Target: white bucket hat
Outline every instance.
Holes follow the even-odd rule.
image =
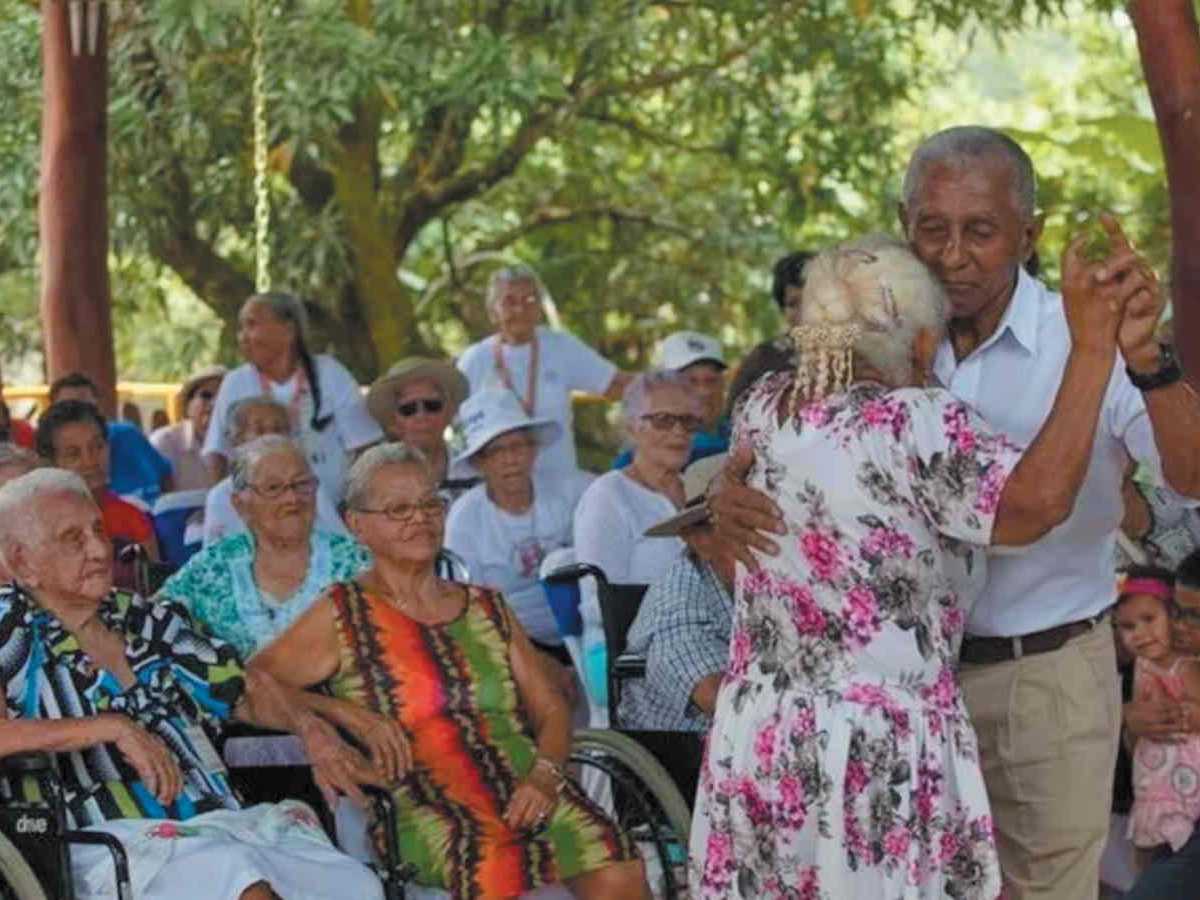
[[[474,468],[471,459],[492,440],[508,432],[524,429],[531,429],[539,446],[544,447],[558,440],[563,430],[560,424],[549,419],[529,417],[511,391],[496,389],[486,389],[468,396],[460,408],[458,420],[465,444],[464,449],[455,457],[454,464],[464,463]]]
[[[710,362],[726,369],[721,343],[715,337],[692,331],[679,331],[668,336],[661,342],[659,355],[661,368],[678,371],[699,362]]]

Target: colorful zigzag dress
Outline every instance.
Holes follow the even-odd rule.
[[[384,600],[364,591],[356,581],[331,587],[342,660],[331,682],[333,694],[400,722],[409,738],[414,759],[411,771],[394,792],[397,809],[396,827],[402,860],[413,868],[415,882],[449,891],[455,899],[516,897],[541,885],[559,882],[617,861],[636,858],[632,842],[570,780],[546,826],[536,834],[512,831],[501,818],[517,784],[532,767],[536,753],[530,720],[521,702],[509,659],[510,630],[499,593],[469,586],[463,613],[447,623],[419,623]],[[380,823],[375,822],[375,838],[378,844]]]

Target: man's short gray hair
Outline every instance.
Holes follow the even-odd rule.
[[[43,517],[37,506],[40,499],[48,496],[66,494],[76,494],[92,501],[92,495],[83,479],[77,474],[68,470],[48,467],[35,469],[0,486],[0,556],[4,556],[7,548],[16,543],[27,547],[43,539]]]
[[[696,416],[703,416],[702,403],[692,390],[690,382],[685,374],[676,370],[656,369],[641,373],[634,377],[626,388],[623,395],[621,415],[623,427],[627,433],[633,430],[641,417],[646,412],[651,394],[663,388],[674,387],[682,391],[693,404]]]
[[[285,419],[290,419],[288,408],[271,397],[264,395],[257,395],[240,399],[232,403],[228,411],[225,437],[229,446],[236,448],[242,441],[242,433],[246,426],[246,417],[251,410],[259,408],[271,408],[280,412]]]
[[[486,293],[486,307],[489,312],[493,311],[503,293],[506,286],[513,283],[531,283],[535,288],[539,304],[545,301],[547,294],[546,288],[535,270],[527,265],[520,264],[502,268],[493,273],[489,281]]]
[[[1008,166],[1013,176],[1012,184],[1016,206],[1024,218],[1031,219],[1035,213],[1037,200],[1037,188],[1036,175],[1032,161],[1028,154],[1016,141],[999,131],[988,127],[971,125],[954,127],[938,132],[927,138],[913,152],[904,177],[902,191],[905,208],[913,212],[915,198],[920,188],[927,168],[936,163],[967,165],[987,159],[1000,161]]]
[[[418,449],[402,442],[376,444],[361,454],[351,467],[347,479],[345,505],[349,510],[360,509],[369,503],[369,487],[374,476],[380,469],[393,465],[408,465],[417,467],[432,480],[432,473],[427,457]]]
[[[304,449],[296,439],[285,435],[263,435],[235,449],[230,469],[230,477],[234,493],[241,493],[248,489],[252,473],[264,458],[283,452],[291,453],[302,461],[311,474],[311,468]]]

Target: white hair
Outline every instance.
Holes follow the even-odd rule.
[[[372,479],[379,470],[392,465],[408,465],[420,468],[427,476],[432,477],[427,457],[418,449],[402,442],[378,444],[364,451],[350,468],[347,478],[345,504],[348,509],[362,508],[369,500],[369,490]]]
[[[92,494],[83,479],[77,473],[57,468],[37,468],[0,486],[0,559],[7,557],[8,550],[15,544],[31,546],[44,538],[44,519],[38,507],[40,500],[52,495],[75,494],[92,501]]]
[[[1036,175],[1032,161],[1027,153],[1016,141],[999,131],[982,126],[958,126],[938,132],[924,140],[912,154],[903,180],[902,194],[905,207],[911,212],[927,168],[935,163],[948,163],[965,166],[973,165],[984,159],[996,160],[1006,164],[1012,173],[1012,188],[1017,209],[1025,219],[1031,219],[1035,214],[1037,188]]]
[[[824,250],[807,264],[800,322],[791,332],[798,350],[799,362],[794,400],[799,405],[843,390],[850,384],[855,357],[877,370],[889,381],[900,385],[911,377],[913,340],[925,328],[940,337],[945,327],[946,305],[944,291],[934,276],[903,242],[885,235],[871,235]]]
[[[703,416],[702,403],[692,390],[687,376],[679,370],[653,369],[636,375],[630,382],[623,393],[621,415],[623,427],[627,433],[633,430],[648,407],[650,396],[659,389],[670,387],[679,388],[693,405],[696,416]]]
[[[263,435],[236,448],[231,462],[230,477],[234,493],[242,493],[249,487],[251,475],[263,459],[281,453],[290,453],[302,461],[311,474],[311,468],[304,449],[296,439],[286,435]]]
[[[271,408],[281,413],[284,418],[290,421],[288,408],[268,395],[257,395],[239,399],[230,405],[227,415],[226,438],[229,445],[236,448],[242,441],[242,433],[246,426],[246,417],[251,410],[261,408]]]
[[[539,304],[544,302],[548,293],[542,281],[534,269],[526,265],[521,264],[502,268],[493,273],[489,280],[486,295],[486,307],[489,312],[493,312],[507,285],[515,283],[528,283],[534,286]]]

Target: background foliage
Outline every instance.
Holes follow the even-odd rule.
[[[1076,211],[1104,205],[1124,214],[1137,238],[1161,261],[1167,254],[1162,168],[1130,30],[1112,3],[991,0],[821,0],[396,0],[261,0],[266,11],[274,280],[309,298],[321,345],[332,348],[365,380],[403,353],[428,349],[453,353],[488,330],[480,299],[487,274],[500,262],[522,260],[542,271],[561,322],[625,367],[647,365],[655,338],[681,325],[717,332],[734,348],[745,347],[779,327],[766,295],[770,262],[787,250],[893,224],[897,172],[920,135],[968,119],[1007,127],[1028,145],[1040,166],[1048,224],[1044,255],[1050,267]],[[110,116],[113,270],[119,368],[125,378],[174,378],[217,354],[230,358],[229,324],[252,285],[251,38],[248,0],[158,0],[153,4],[122,4],[112,27]],[[39,13],[25,0],[0,2],[0,220],[0,357],[36,351],[36,161],[40,106]]]

